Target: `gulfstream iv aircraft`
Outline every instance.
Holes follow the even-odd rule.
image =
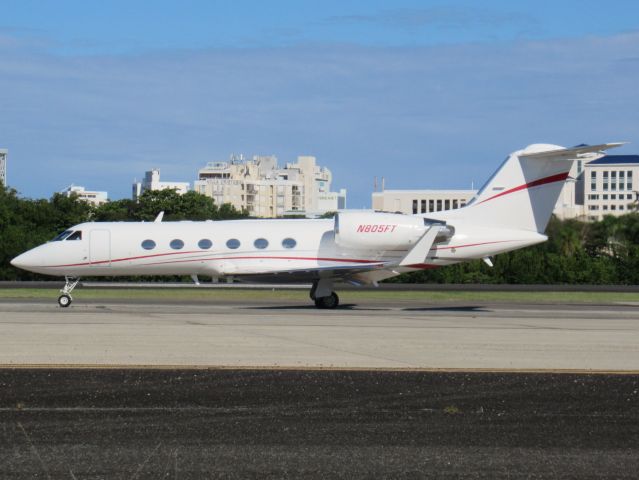
[[[623,144],[611,143],[571,148],[545,144],[534,144],[511,154],[471,201],[464,208],[415,215],[349,210],[338,212],[333,219],[306,219],[284,220],[271,219],[191,222],[161,222],[161,213],[155,222],[88,222],[71,227],[49,242],[26,252],[12,260],[13,266],[39,273],[66,277],[66,283],[58,299],[60,306],[68,307],[72,300],[71,293],[81,276],[158,275],[192,275],[228,276],[247,281],[274,281],[311,283],[310,297],[318,308],[336,308],[340,300],[334,290],[335,283],[371,284],[410,271],[433,268],[481,258],[490,265],[492,256],[546,241],[544,230],[575,159],[593,160],[603,156],[603,150]]]

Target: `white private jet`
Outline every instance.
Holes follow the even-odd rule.
[[[71,293],[82,276],[156,275],[229,276],[248,281],[312,282],[310,296],[318,308],[336,308],[340,302],[333,286],[338,282],[370,284],[410,271],[433,268],[481,258],[491,266],[491,256],[546,241],[544,231],[575,159],[594,160],[604,155],[603,150],[623,145],[623,142],[568,148],[545,144],[534,144],[511,154],[468,205],[458,209],[414,215],[350,210],[337,212],[334,219],[199,221],[162,222],[162,214],[153,222],[90,222],[73,226],[50,241],[12,259],[11,265],[34,272],[65,277],[66,283],[58,299],[60,307],[68,307],[72,301]]]

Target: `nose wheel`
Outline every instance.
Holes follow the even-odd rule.
[[[66,276],[65,279],[65,285],[60,291],[61,294],[58,298],[58,303],[60,307],[65,308],[69,306],[73,301],[71,293],[78,284],[81,278],[70,277]]]
[[[61,307],[65,308],[69,306],[72,302],[72,298],[69,294],[63,294],[58,297],[58,303]]]

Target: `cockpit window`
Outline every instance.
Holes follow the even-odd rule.
[[[81,240],[82,238],[82,232],[80,231],[76,231],[66,238],[66,241],[77,240]]]
[[[56,236],[52,241],[61,241],[63,240],[73,233],[73,231],[71,230],[66,230]]]

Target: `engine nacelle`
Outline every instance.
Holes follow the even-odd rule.
[[[429,227],[422,217],[399,214],[371,212],[346,211],[335,214],[335,242],[339,247],[353,249],[384,250],[405,249],[415,244],[423,235]]]

